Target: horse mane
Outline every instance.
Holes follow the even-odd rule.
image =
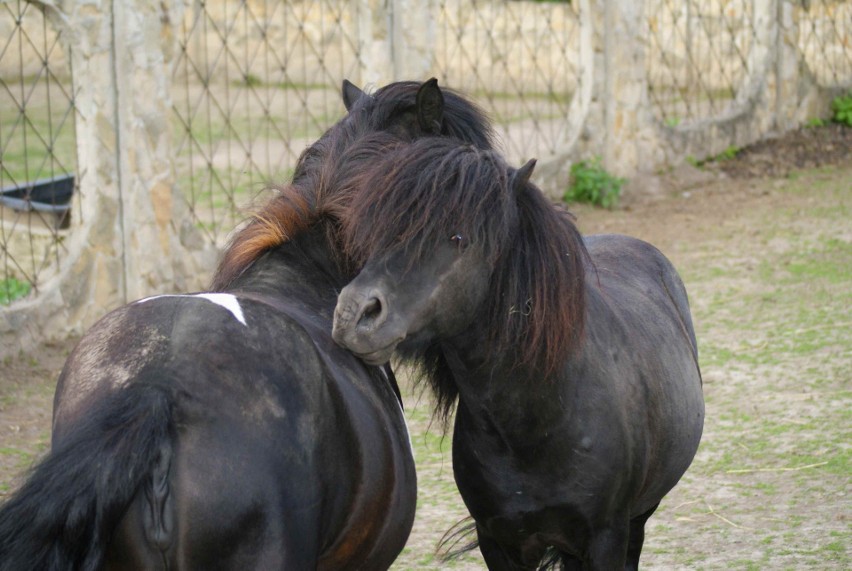
[[[500,300],[497,311],[491,314],[490,330],[501,333],[497,343],[500,351],[510,350],[514,346],[522,347],[522,364],[532,365],[546,375],[555,372],[579,345],[585,326],[585,266],[590,259],[581,235],[574,222],[574,216],[563,207],[553,203],[531,182],[527,181],[517,193],[519,217],[519,229],[499,266],[491,299]]]
[[[388,133],[382,132],[367,133],[359,136],[350,129],[337,129],[318,141],[303,153],[293,182],[287,185],[269,187],[275,193],[268,201],[253,210],[243,228],[234,234],[224,252],[213,279],[211,289],[215,291],[223,291],[267,251],[291,240],[321,220],[336,221],[346,209],[353,194],[360,186],[370,164],[376,162],[399,144],[399,139]],[[332,224],[327,229],[326,238],[334,253],[342,249],[337,246],[339,240],[336,225]],[[350,265],[344,260],[337,259],[344,270],[351,271]]]
[[[211,291],[223,291],[265,252],[289,240],[300,233],[308,227],[312,218],[310,205],[302,187],[294,184],[283,186],[274,186],[267,189],[275,192],[274,196],[251,214],[245,226],[232,236],[223,254],[213,278],[211,286]]]
[[[296,164],[292,184],[267,187],[275,193],[266,203],[252,209],[244,226],[230,238],[210,285],[213,291],[222,291],[241,275],[265,252],[290,240],[321,219],[336,219],[346,207],[348,199],[368,169],[366,165],[379,160],[393,146],[408,138],[395,127],[394,121],[403,122],[405,114],[411,114],[410,120],[413,124],[417,93],[422,83],[406,81],[388,84],[367,97],[362,97],[348,114],[325,132],[318,140],[303,151]],[[450,89],[441,88],[444,104],[441,134],[488,149],[492,147],[493,129],[483,110],[460,94]],[[331,244],[336,246],[337,234],[332,227],[328,235]],[[351,269],[345,258],[343,265]]]
[[[487,306],[482,315],[490,355],[518,355],[517,366],[531,366],[544,376],[556,370],[576,347],[584,327],[584,259],[588,254],[570,213],[551,203],[536,186],[525,180],[518,189],[512,187],[516,171],[507,166],[499,154],[444,138],[422,138],[400,148],[377,166],[342,219],[345,252],[362,265],[368,258],[406,248],[410,269],[416,266],[439,241],[460,235],[470,248],[476,248],[494,266]],[[433,345],[419,356],[438,399],[438,408],[448,413],[453,404],[455,392],[447,375],[446,364]]]

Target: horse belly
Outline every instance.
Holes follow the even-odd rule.
[[[675,378],[664,402],[660,403],[658,411],[645,427],[647,434],[635,439],[644,441],[643,452],[644,466],[641,471],[644,475],[644,481],[631,507],[632,516],[644,513],[657,504],[678,482],[691,464],[699,445],[703,430],[705,412],[701,382],[697,369],[685,371],[679,378]]]

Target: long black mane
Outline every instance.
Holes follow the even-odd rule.
[[[438,133],[424,132],[416,119],[417,99],[422,83],[406,81],[393,83],[379,89],[373,95],[365,93],[354,102],[347,115],[324,133],[320,139],[303,151],[297,163],[292,182],[286,185],[272,186],[273,196],[253,211],[244,227],[232,237],[223,255],[213,279],[211,290],[223,291],[266,251],[290,240],[322,217],[333,218],[345,207],[352,192],[368,169],[368,165],[387,153],[391,147],[426,134],[449,137],[486,149],[492,148],[493,130],[485,113],[475,104],[451,89],[441,88],[442,110]],[[335,231],[330,229],[331,252],[339,252]],[[344,272],[350,268],[347,260],[338,258]]]
[[[519,366],[532,366],[541,377],[553,372],[576,346],[584,329],[584,259],[588,254],[570,213],[550,203],[539,189],[506,164],[497,153],[448,139],[424,138],[398,148],[373,168],[371,176],[365,179],[358,194],[342,220],[344,241],[347,253],[361,265],[369,258],[405,248],[412,266],[425,257],[439,240],[461,239],[463,247],[478,249],[494,266],[489,297],[481,316],[491,355],[515,355]],[[433,347],[420,357],[425,361],[429,381],[438,398],[438,408],[447,418],[458,392],[438,348]]]

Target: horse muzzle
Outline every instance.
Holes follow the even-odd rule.
[[[405,332],[395,330],[388,318],[388,306],[386,298],[379,290],[362,291],[349,285],[340,292],[333,320],[332,336],[337,344],[350,351],[370,365],[380,365],[388,362],[398,344],[405,339]]]

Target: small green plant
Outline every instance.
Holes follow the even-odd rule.
[[[31,289],[31,284],[28,282],[24,282],[20,281],[15,278],[8,278],[0,281],[0,305],[9,305],[14,301],[27,295]]]
[[[806,127],[811,128],[817,128],[824,127],[826,123],[824,119],[818,118],[811,118],[805,123]]]
[[[852,93],[842,96],[836,97],[831,104],[833,114],[832,118],[834,122],[839,123],[848,127],[852,127]]]
[[[729,146],[715,157],[714,158],[715,161],[724,161],[733,159],[737,156],[741,149],[735,146]]]
[[[562,198],[567,202],[586,202],[606,208],[613,208],[618,200],[622,186],[625,180],[614,176],[605,170],[600,163],[600,157],[596,158],[590,161],[583,160],[573,164],[570,171],[571,177],[570,186]]]
[[[681,120],[680,118],[676,117],[667,117],[664,122],[667,127],[672,128],[676,127],[680,124]]]

